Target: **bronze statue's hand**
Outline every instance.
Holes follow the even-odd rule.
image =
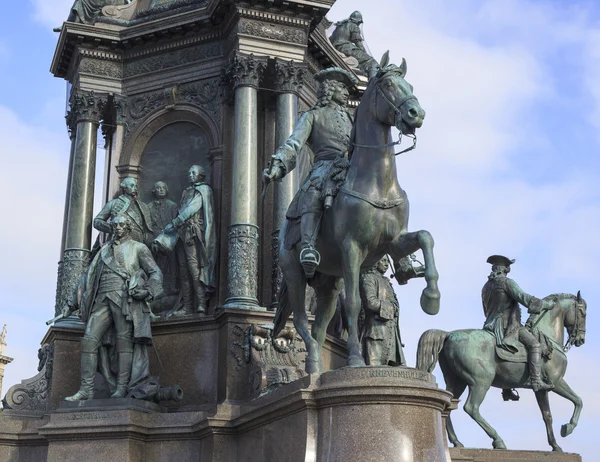
[[[150,246],[151,251],[153,255],[156,255],[160,253],[162,249],[161,250],[161,246],[158,243],[154,242],[152,242]]]
[[[280,162],[275,161],[270,169],[265,169],[263,173],[265,183],[271,183],[269,182],[280,180],[284,175],[284,171],[282,166]]]
[[[68,306],[70,305],[65,305],[62,310],[61,313],[62,314],[64,318],[68,318],[72,313],[75,310],[73,310]]]
[[[148,298],[149,294],[148,290],[137,288],[133,290],[132,297],[136,300],[144,300]]]

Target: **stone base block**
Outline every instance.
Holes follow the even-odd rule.
[[[113,410],[137,410],[143,412],[166,412],[166,409],[153,402],[129,398],[109,398],[105,399],[94,399],[78,401],[62,401],[59,406],[57,412],[69,412],[78,411],[83,412]]]
[[[450,454],[452,462],[582,462],[581,456],[577,454],[539,451],[513,450],[473,449],[475,448],[450,448]]]
[[[233,422],[239,428],[238,447],[238,462],[281,460],[283,454],[286,461],[344,461],[447,462],[442,423],[442,411],[450,404],[451,394],[438,388],[432,375],[411,368],[366,367],[362,368],[347,368],[305,377],[274,392],[270,395],[259,398],[241,408],[241,416]]]

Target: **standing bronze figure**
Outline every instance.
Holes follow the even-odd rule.
[[[302,249],[296,222],[289,219],[283,225],[280,234],[280,265],[284,278],[279,298],[280,302],[275,320],[275,336],[281,331],[293,311],[295,328],[303,339],[307,348],[306,371],[312,373],[321,372],[320,350],[325,340],[326,327],[335,311],[339,278],[344,278],[348,327],[348,366],[365,366],[361,353],[357,322],[360,309],[359,279],[360,271],[374,266],[386,254],[392,255],[394,266],[418,249],[422,249],[425,261],[424,275],[427,285],[421,296],[421,307],[426,313],[435,314],[439,311],[440,295],[437,284],[438,278],[433,252],[433,239],[427,231],[408,232],[409,201],[398,182],[391,127],[396,127],[401,133],[411,135],[422,125],[425,114],[404,77],[406,73],[406,61],[399,67],[388,63],[388,53],[383,58],[377,75],[371,79],[356,113],[347,177],[334,200],[331,208],[324,213],[316,248],[322,258],[310,283],[317,293],[318,307],[311,337],[305,306],[305,286],[309,280],[299,260]],[[396,271],[396,279],[406,283],[407,274]]]
[[[93,222],[94,228],[109,235],[112,231],[110,220],[115,218],[118,215],[127,215],[130,221],[131,227],[131,238],[136,241],[149,245],[154,237],[153,233],[151,215],[149,208],[146,204],[138,200],[138,187],[136,178],[127,177],[120,183],[121,193],[117,198],[107,202],[95,218]]]
[[[206,313],[209,294],[215,291],[214,275],[216,258],[216,235],[214,219],[212,189],[204,180],[206,175],[203,166],[193,165],[190,169],[188,174],[190,185],[183,193],[178,215],[165,227],[162,234],[155,239],[155,244],[167,251],[172,251],[180,238],[183,255],[178,255],[182,290],[183,310],[185,314],[202,314]]]
[[[87,324],[81,343],[81,387],[76,394],[64,399],[71,401],[92,399],[94,392],[94,375],[99,370],[103,374],[113,392],[112,398],[123,398],[149,378],[149,365],[147,346],[151,343],[150,310],[148,303],[162,294],[162,275],[147,246],[132,239],[132,222],[127,216],[121,215],[111,220],[113,238],[97,253],[74,296],[63,310],[63,315],[67,317],[76,310],[80,310],[82,321]],[[116,351],[118,372],[115,381],[108,350],[113,347]]]
[[[361,298],[365,316],[361,334],[363,356],[367,365],[376,366],[406,366],[406,361],[404,356],[399,327],[399,304],[390,280],[385,275],[390,266],[387,255],[377,263],[374,268],[368,270],[361,274],[360,285]]]

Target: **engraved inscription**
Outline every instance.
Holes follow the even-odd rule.
[[[103,412],[89,412],[91,413],[72,414],[68,416],[69,420],[98,420],[105,419],[109,417],[109,413]]]
[[[368,377],[395,377],[407,379],[420,380],[425,381],[429,381],[429,376],[426,372],[415,370],[410,370],[386,368],[387,369],[374,369],[368,371]]]

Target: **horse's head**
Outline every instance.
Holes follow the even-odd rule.
[[[572,305],[565,311],[564,320],[564,324],[567,330],[569,337],[567,341],[566,348],[570,347],[572,345],[578,347],[584,344],[585,340],[586,324],[586,316],[587,304],[581,296],[581,292],[578,292],[576,297],[573,297]]]
[[[370,84],[375,86],[376,116],[381,122],[391,126],[395,126],[402,134],[414,134],[415,130],[421,127],[425,116],[425,112],[420,105],[418,100],[413,94],[413,87],[404,78],[407,71],[406,61],[403,57],[401,67],[389,63],[389,52],[385,52],[380,63],[380,68],[375,77],[372,78]]]

